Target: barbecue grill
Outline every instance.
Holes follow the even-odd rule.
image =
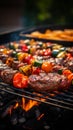
[[[14,104],[20,99],[23,97],[29,100],[33,100],[38,102],[40,107],[40,105],[40,104],[42,105],[41,109],[45,109],[45,108],[42,107],[46,105],[46,109],[49,108],[50,112],[52,110],[54,110],[54,114],[56,111],[58,115],[58,117],[62,114],[63,116],[63,112],[67,113],[71,113],[72,116],[73,110],[73,86],[69,86],[71,87],[67,90],[61,91],[62,92],[55,91],[51,93],[50,91],[49,93],[43,92],[37,92],[31,89],[28,89],[28,88],[24,90],[25,89],[19,89],[15,88],[12,86],[5,83],[1,80],[0,81],[0,107],[1,121],[3,120],[4,122],[3,117],[5,117],[5,119],[7,114],[8,114],[9,107],[10,107]],[[3,44],[1,45],[6,44],[12,41],[17,41],[21,39],[22,38],[22,39],[26,39],[26,37],[22,37],[19,35],[22,30],[17,31],[13,32],[12,32],[5,34],[0,35],[0,43]],[[19,124],[17,127],[17,120],[12,120],[13,128],[14,128],[19,128]],[[33,129],[35,128],[31,128],[30,125],[29,126],[29,127],[26,126],[29,124],[31,123],[27,123],[26,123],[27,125],[23,125],[22,124],[23,128],[21,129],[25,129],[27,128],[27,130],[32,129]],[[39,118],[40,122],[37,121],[36,124],[34,120],[35,127],[37,123],[39,128],[36,129],[43,128],[40,125],[42,122]],[[43,129],[52,129],[53,130],[52,126],[54,125],[52,123],[51,125],[52,120],[50,123],[51,127],[52,128],[48,128],[50,127],[46,124],[46,122],[44,123],[46,128]],[[22,122],[24,123],[26,119],[25,117],[18,122]],[[44,114],[43,113],[41,118],[43,121],[43,118]],[[30,122],[32,123],[33,122],[31,118]],[[37,111],[40,111],[38,110],[41,108],[37,109]],[[24,117],[25,113],[23,112],[24,113],[23,116]],[[56,117],[57,115],[55,115],[55,119]],[[4,126],[0,127],[3,128],[3,127]],[[71,43],[70,46],[72,45]],[[38,115],[40,115],[39,113]],[[6,118],[8,119],[8,117]],[[45,118],[47,118],[46,116]],[[35,110],[35,107],[34,108]],[[14,126],[15,124],[15,127]]]
[[[59,92],[55,92],[55,91],[51,93],[45,93],[47,92],[42,93],[41,91],[41,93],[35,92],[35,94],[33,90],[24,90],[23,88],[23,90],[15,88],[9,85],[2,82],[0,84],[0,90],[2,90],[8,93],[21,97],[25,97],[25,98],[34,100],[42,103],[50,105],[64,109],[71,110],[73,110],[73,88],[68,88],[70,89],[57,93]],[[41,98],[45,100],[43,102],[41,99]],[[53,95],[55,96],[52,96]]]

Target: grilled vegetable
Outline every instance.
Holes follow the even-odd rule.
[[[52,71],[53,67],[52,63],[47,62],[43,62],[42,66],[41,67],[42,70],[46,72],[47,72],[47,73]]]
[[[72,72],[70,70],[66,69],[67,70],[63,70],[63,75],[67,76],[68,77]]]
[[[29,49],[28,49],[27,45],[23,44],[22,43],[21,50],[24,52],[28,52]]]
[[[50,91],[67,89],[69,86],[72,81],[73,83],[73,48],[70,48],[64,47],[55,43],[51,44],[52,43],[47,43],[31,40],[20,40],[17,45],[17,42],[13,42],[8,46],[11,48],[5,47],[7,48],[1,47],[0,50],[0,60],[3,62],[0,62],[0,76],[3,81],[9,84],[13,84],[15,86],[13,87],[22,88],[27,88],[29,81],[29,85],[35,90],[46,91]],[[35,88],[36,86],[36,90]],[[6,64],[3,64],[4,63]]]
[[[55,48],[52,52],[52,56],[55,57],[58,55],[59,51],[60,50],[55,50]]]
[[[32,70],[32,74],[39,74],[41,71],[42,70],[38,67],[34,67],[33,65]]]
[[[72,73],[68,75],[68,79],[71,83],[73,79],[73,73]]]
[[[52,53],[50,48],[48,49],[47,49],[43,52],[43,56],[51,56]]]
[[[19,88],[27,88],[28,84],[28,77],[18,72],[18,73],[15,74],[13,78],[13,83],[14,87]]]
[[[32,66],[30,65],[26,65],[21,67],[20,66],[19,71],[27,75],[30,75],[32,71]]]
[[[66,56],[66,52],[64,51],[60,52],[59,53],[57,56],[59,58],[64,58]]]
[[[26,56],[25,57],[23,60],[24,63],[30,64],[32,61],[30,60],[34,59],[32,55],[30,54],[29,54]]]
[[[34,66],[38,67],[42,67],[41,66],[43,62],[42,60],[35,60],[34,62]]]

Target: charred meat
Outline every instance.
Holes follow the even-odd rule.
[[[1,71],[0,76],[2,80],[6,83],[11,84],[13,83],[13,78],[14,74],[18,71],[17,70],[9,69],[5,69]]]
[[[34,90],[43,92],[48,91],[49,92],[50,91],[59,90],[63,89],[61,90],[66,89],[67,89],[69,85],[69,81],[68,81],[67,77],[63,76],[65,75],[60,75],[57,73],[51,73],[45,74],[47,73],[42,73],[39,75],[33,75],[29,76],[29,81],[28,81],[30,86],[32,86],[30,87],[34,89]]]

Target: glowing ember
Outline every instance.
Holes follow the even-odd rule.
[[[44,113],[40,115],[37,119],[38,120],[40,120],[44,115]]]
[[[13,107],[12,105],[8,110],[8,113],[11,115]]]

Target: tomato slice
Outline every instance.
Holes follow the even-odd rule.
[[[28,82],[28,77],[24,75],[23,74],[18,72],[18,73],[15,74],[13,78],[13,83],[14,87],[19,88],[27,88]]]

